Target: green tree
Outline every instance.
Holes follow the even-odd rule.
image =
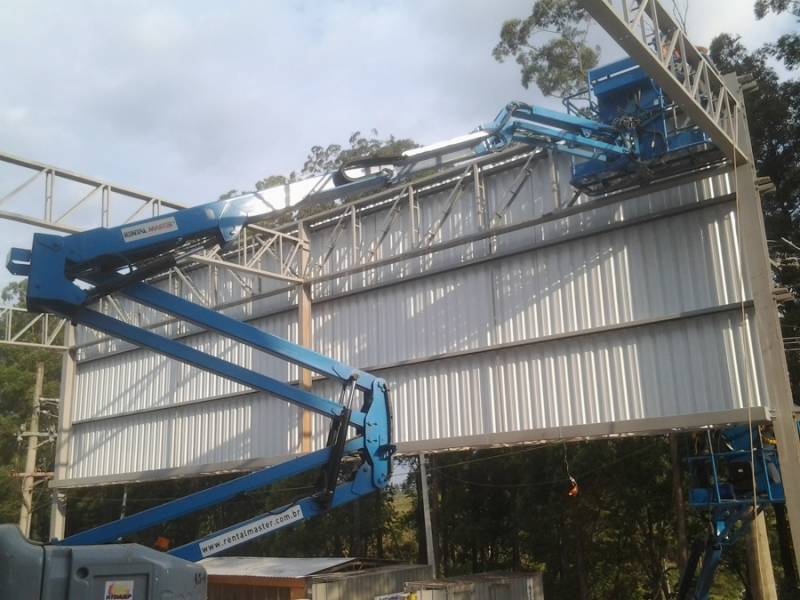
[[[31,415],[31,403],[35,381],[36,364],[40,362],[45,364],[44,395],[51,398],[58,397],[61,363],[59,354],[52,351],[2,345],[0,349],[0,522],[18,523],[21,503],[21,479],[13,475],[23,470],[26,441],[19,433],[26,428]],[[49,495],[46,486],[41,485],[36,488],[34,498],[34,516],[32,528],[32,537],[43,540],[47,538]],[[6,286],[0,293],[4,305],[20,307],[24,304],[25,284],[16,282]],[[51,471],[53,462],[52,445],[44,443],[38,454],[37,470]],[[55,426],[55,415],[48,411],[40,414],[40,431]],[[34,341],[34,334],[30,330],[20,341]],[[35,315],[20,315],[22,319],[32,320]]]
[[[377,130],[373,128],[370,132],[372,137],[364,137],[360,131],[355,131],[348,140],[349,147],[343,147],[338,144],[330,144],[325,147],[316,145],[311,148],[302,169],[301,174],[305,176],[317,175],[335,170],[355,160],[374,157],[390,157],[399,156],[402,152],[418,146],[413,140],[396,138],[392,135],[384,139],[380,138]]]
[[[353,132],[348,140],[348,147],[340,144],[315,145],[310,148],[299,174],[293,170],[289,175],[273,174],[257,180],[254,185],[256,191],[264,190],[275,186],[293,183],[299,179],[334,171],[354,160],[375,157],[392,157],[400,155],[404,151],[419,146],[413,140],[405,138],[397,138],[391,135],[386,138],[379,137],[379,132],[375,129],[371,129],[369,134],[373,137],[366,137],[359,131]],[[219,199],[227,199],[244,193],[234,188],[222,194]],[[315,206],[312,210],[317,211],[326,207]]]
[[[566,97],[584,89],[588,71],[598,64],[600,48],[587,43],[590,20],[589,15],[578,0],[538,0],[533,5],[531,15],[524,19],[509,19],[502,24],[499,41],[492,52],[494,57],[499,63],[510,57],[515,59],[520,68],[521,83],[527,90],[532,82],[547,96]]]

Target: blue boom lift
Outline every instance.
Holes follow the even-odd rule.
[[[226,501],[237,495],[310,470],[319,470],[317,492],[293,503],[169,551],[173,555],[194,562],[360,498],[384,487],[390,478],[392,453],[391,418],[387,386],[383,380],[176,296],[146,282],[204,248],[231,245],[246,225],[262,220],[273,209],[256,193],[186,209],[124,226],[95,229],[66,236],[35,233],[31,250],[12,248],[7,265],[12,274],[28,277],[27,309],[66,316],[74,324],[86,326],[287,401],[332,419],[326,448],[69,537],[57,543],[62,551],[73,551],[80,546],[111,543],[142,530]],[[640,67],[627,59],[590,71],[587,105],[580,108],[570,98],[567,115],[517,102],[507,105],[493,121],[466,136],[403,153],[392,159],[366,159],[347,165],[331,177],[337,186],[314,194],[310,201],[347,197],[403,182],[421,171],[466,161],[516,144],[548,148],[574,156],[573,185],[591,195],[613,191],[721,160],[721,155],[701,130],[687,122],[683,114]],[[113,293],[232,339],[336,381],[342,386],[336,402],[189,347],[177,341],[108,316],[92,308],[93,301]],[[21,586],[25,568],[0,570],[0,584]],[[342,478],[342,462],[348,456],[359,462],[351,477]],[[20,541],[6,542],[6,556],[22,556]],[[53,575],[38,573],[43,590]],[[54,593],[40,598],[75,598]],[[0,556],[4,543],[0,534]]]
[[[706,539],[694,544],[679,584],[676,600],[706,600],[709,596],[711,585],[725,547],[730,547],[739,540],[757,514],[772,504],[782,504],[785,500],[776,445],[758,426],[741,425],[714,432],[707,429],[703,446],[696,454],[688,459],[690,479],[689,506],[709,514],[709,529]]]

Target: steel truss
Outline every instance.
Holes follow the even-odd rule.
[[[706,56],[690,40],[670,12],[657,0],[582,0],[583,5],[589,13],[601,26],[658,84],[684,112],[683,118],[676,114],[677,126],[684,126],[690,120],[704,130],[729,159],[741,164],[748,163],[747,153],[743,151],[738,133],[738,120],[741,110],[736,96]]]
[[[550,222],[616,202],[641,192],[633,190],[590,199],[582,194],[564,198],[552,152],[510,149],[437,174],[417,180],[407,185],[364,196],[303,218],[274,225],[268,221],[247,228],[235,246],[225,252],[207,251],[194,255],[168,272],[167,288],[205,307],[220,310],[278,294],[292,293],[335,278],[348,276],[487,239],[493,254],[496,236]],[[63,350],[58,341],[65,322],[57,317],[40,315],[22,326],[22,309],[8,309],[2,342],[23,343]],[[538,217],[512,222],[508,215],[537,163],[546,160],[552,162],[546,172],[553,190],[554,210]],[[98,302],[98,310],[124,322],[154,329],[173,322],[170,317],[146,324],[125,309],[120,299],[112,295]],[[501,171],[511,171],[515,175],[501,198],[497,199],[495,212],[490,215],[483,178]],[[441,228],[452,214],[468,215],[476,225],[473,231],[443,241]],[[214,292],[222,270],[228,272],[239,287],[239,300],[220,302]],[[419,204],[426,195],[447,193],[438,213],[424,224]],[[150,210],[177,209],[180,205],[130,191],[143,205],[127,219],[141,217],[144,206],[150,206]],[[390,233],[399,229],[410,242],[409,247],[398,253],[390,254],[384,248]],[[309,258],[309,244],[300,231],[328,230],[324,246]],[[38,166],[55,174],[66,173],[74,180],[91,181],[86,177],[0,154],[0,162]],[[385,215],[376,231],[367,234],[361,226],[361,219],[377,211],[384,211]],[[335,251],[343,241],[347,240],[349,264],[343,267],[331,265]],[[62,219],[38,220],[37,226],[59,231],[66,227]],[[707,176],[721,167],[713,166],[692,176],[681,175],[683,182]],[[668,179],[648,185],[649,191],[674,185],[675,181]],[[32,340],[21,340],[35,325],[45,328]],[[126,189],[105,183],[95,182],[121,194]],[[80,343],[84,347],[102,343],[106,337]],[[285,211],[279,211],[275,218],[287,221]],[[107,210],[100,212],[100,225]],[[43,206],[56,204],[51,198]],[[10,218],[1,212],[0,218]]]

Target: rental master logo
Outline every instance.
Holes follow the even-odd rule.
[[[178,228],[174,217],[167,217],[127,227],[121,228],[123,239],[127,243],[147,238],[169,232],[176,231]]]
[[[209,538],[199,543],[200,551],[204,558],[217,553],[229,547],[234,546],[256,537],[303,519],[303,514],[301,506],[293,506],[281,512],[265,516],[231,530]]]

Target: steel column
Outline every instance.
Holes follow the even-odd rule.
[[[756,175],[752,158],[752,149],[742,93],[736,75],[732,74],[725,77],[728,86],[735,90],[741,108],[738,123],[738,142],[748,155],[747,164],[737,164],[735,182],[738,194],[738,208],[737,217],[739,225],[741,250],[755,308],[755,323],[759,348],[763,357],[766,383],[770,405],[774,412],[774,427],[780,459],[787,509],[795,552],[795,560],[800,568],[800,438],[794,422],[792,397],[777,308],[773,295],[773,286],[760,196],[755,183]]]
[[[298,320],[298,344],[313,350],[312,305],[311,286],[308,282],[296,285]],[[300,426],[301,442],[301,452],[308,452],[312,451],[313,415],[310,411],[302,410]],[[298,226],[298,237],[303,241],[298,258],[299,262],[299,273],[305,273],[309,263],[310,256],[308,235],[304,221],[299,221]],[[299,372],[299,386],[303,391],[312,392],[313,376],[312,370],[301,368]]]

